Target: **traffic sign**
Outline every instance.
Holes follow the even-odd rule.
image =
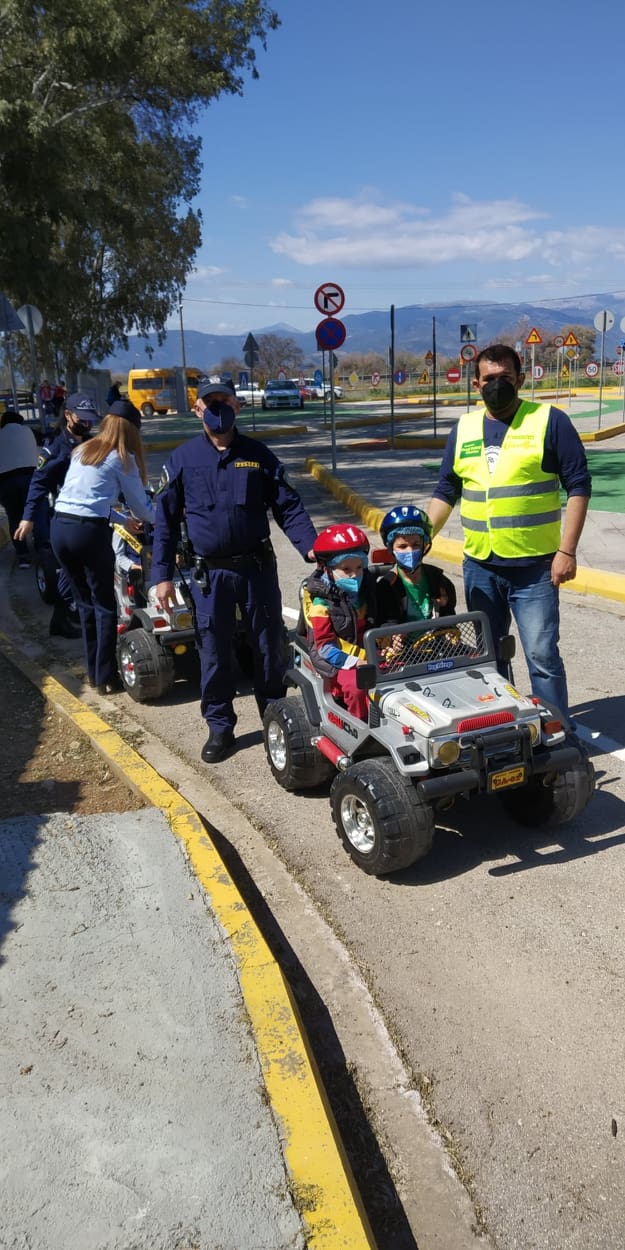
[[[343,290],[338,284],[331,282],[326,282],[317,288],[314,297],[314,304],[318,311],[325,317],[331,316],[340,312],[344,305],[345,301],[345,295]]]
[[[526,345],[534,345],[541,344],[543,340],[538,331],[535,327],[530,330],[530,332],[526,340]]]
[[[579,341],[573,332],[571,330],[563,340],[563,345],[566,347],[574,347],[579,346]]]
[[[544,366],[538,364],[533,367],[533,377],[537,380],[541,380],[544,376]]]
[[[249,381],[249,377],[247,371],[239,371],[238,378],[239,376],[239,387],[245,389],[248,387]]]
[[[553,340],[555,348],[562,348],[565,344],[565,340],[563,335],[557,335]]]
[[[35,306],[26,303],[17,310],[17,314],[21,321],[24,328],[34,335],[39,335],[43,326],[43,318],[39,309]]]
[[[475,360],[478,354],[478,350],[476,346],[472,344],[464,344],[460,350],[460,357],[463,362],[467,363]]]
[[[625,371],[625,365],[623,361],[616,361],[613,366],[613,373],[618,376],[622,375]]]
[[[618,344],[616,348],[616,354],[620,356],[623,354],[623,344]]]
[[[612,329],[615,322],[615,316],[610,310],[604,309],[597,313],[593,323],[595,327],[599,332],[604,333]]]
[[[318,348],[322,351],[327,350],[331,351],[340,348],[344,342],[346,337],[346,329],[342,321],[334,318],[328,317],[318,323],[315,331]]]
[[[320,369],[316,369],[313,376],[314,384],[317,387],[323,387],[323,374]]]
[[[430,381],[430,376],[428,371],[424,369],[419,379],[419,385],[428,384]]]
[[[585,371],[588,377],[592,378],[597,376],[599,370],[599,366],[596,362],[592,361],[586,365]]]
[[[461,368],[454,366],[448,370],[446,375],[448,382],[452,383],[456,383],[460,381],[461,375]]]
[[[349,377],[349,381],[352,386],[356,386],[359,380],[358,375],[354,370]]]
[[[258,362],[259,356],[259,347],[257,342],[251,332],[249,332],[244,344],[244,359],[249,368],[253,369]]]
[[[578,349],[573,347],[568,347],[566,350],[566,354],[569,359],[573,359],[577,358],[578,354]]]
[[[21,317],[17,314],[11,303],[6,296],[0,293],[0,332],[6,334],[16,330],[22,333],[26,325]]]
[[[380,372],[374,371],[371,376],[371,386],[376,387],[380,384],[381,378]]]
[[[403,385],[406,380],[406,371],[402,369],[398,369],[394,374],[394,382],[398,385]]]
[[[460,329],[460,339],[461,343],[471,343],[477,341],[477,324],[461,324]]]
[[[429,349],[425,356],[425,360],[426,364],[432,364],[434,359],[433,352],[430,350]]]
[[[561,374],[562,378],[569,378],[569,366],[565,361],[562,366]]]

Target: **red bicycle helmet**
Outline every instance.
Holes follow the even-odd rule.
[[[356,525],[337,524],[325,528],[317,537],[313,545],[313,552],[318,561],[323,564],[337,556],[350,553],[369,553],[370,545],[365,532]]]

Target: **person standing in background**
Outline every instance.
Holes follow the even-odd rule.
[[[153,522],[154,507],[146,497],[147,476],[140,434],[141,418],[137,409],[127,400],[112,405],[95,436],[75,450],[57,501],[51,525],[51,540],[53,549],[70,580],[80,617],[88,681],[100,694],[109,695],[122,688],[116,664],[117,614],[114,587],[114,556],[109,518],[112,507],[122,493],[133,514],[142,521]]]
[[[17,531],[37,461],[38,451],[36,440],[33,433],[25,424],[22,415],[14,410],[12,401],[8,401],[6,410],[0,419],[0,503],[6,511],[10,533],[19,568],[29,568],[31,563],[27,542]]]

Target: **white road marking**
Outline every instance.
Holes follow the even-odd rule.
[[[608,754],[620,760],[625,762],[625,749],[620,743],[596,730],[593,730],[586,726],[576,722],[576,730],[579,737],[589,745],[595,748],[602,754]]]
[[[283,616],[296,620],[299,616],[299,611],[283,606]]]

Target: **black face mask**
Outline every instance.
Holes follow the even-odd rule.
[[[517,396],[517,391],[514,385],[504,377],[497,377],[491,379],[483,385],[481,395],[487,408],[492,415],[496,416],[510,408]]]
[[[69,432],[74,437],[79,438],[83,438],[90,433],[90,426],[81,422],[77,422]]]

